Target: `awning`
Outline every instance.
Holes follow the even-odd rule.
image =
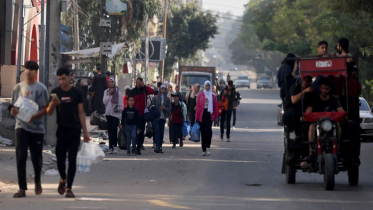
[[[62,54],[67,55],[71,57],[84,58],[89,58],[96,57],[100,56],[100,47],[95,47],[97,48],[94,48],[82,50],[67,52],[62,53]],[[120,50],[124,48],[126,43],[119,43],[121,44],[116,44],[112,46],[112,54],[106,55],[110,58],[114,57]]]

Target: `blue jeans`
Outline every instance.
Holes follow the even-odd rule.
[[[164,138],[164,133],[166,120],[162,119],[156,119],[158,120],[153,120],[152,123],[154,131],[154,140],[156,144],[156,148],[162,148],[162,146]]]
[[[131,141],[132,139],[132,150],[136,150],[137,136],[137,126],[135,125],[126,125],[125,128],[126,135],[127,141],[127,152],[130,152]]]

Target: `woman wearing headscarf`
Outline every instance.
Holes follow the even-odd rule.
[[[200,88],[200,86],[197,82],[196,84],[194,84],[192,91],[188,97],[188,101],[187,106],[189,115],[189,119],[191,123],[192,128],[195,122],[195,117],[197,101],[197,96],[199,92]]]
[[[201,133],[203,156],[210,155],[211,153],[210,147],[212,138],[212,123],[218,119],[218,107],[216,95],[212,93],[212,86],[210,81],[205,81],[204,88],[203,92],[199,93],[197,102],[195,120],[199,123],[200,127]]]
[[[172,102],[174,101],[172,96],[171,95],[173,92],[174,90],[173,85],[171,82],[167,84],[168,93],[167,96],[170,100],[170,104],[174,103]],[[170,144],[172,144],[172,140],[173,134],[172,132],[173,130],[170,126],[169,129],[169,134]],[[168,120],[170,120],[169,118]]]
[[[105,108],[105,115],[107,120],[108,128],[109,140],[109,144],[110,154],[115,154],[118,152],[117,141],[118,143],[117,136],[117,129],[119,125],[119,122],[122,117],[123,104],[123,100],[121,100],[123,97],[121,92],[118,87],[115,86],[115,79],[110,77],[109,82],[109,88],[104,91],[103,104],[104,102]]]
[[[159,91],[158,95],[153,98],[152,104],[153,104],[160,110],[161,114],[160,118],[152,121],[152,123],[154,131],[154,138],[156,146],[154,152],[159,153],[163,153],[162,147],[164,136],[164,132],[165,128],[166,120],[169,115],[170,107],[170,98],[167,97],[168,94],[166,85],[161,85],[160,91]]]

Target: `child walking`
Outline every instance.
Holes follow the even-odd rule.
[[[180,100],[180,94],[175,92],[170,95],[172,96],[174,100],[171,106],[171,110],[169,120],[169,125],[172,130],[173,130],[172,135],[171,141],[173,144],[172,148],[176,148],[176,145],[179,138],[180,140],[180,147],[183,147],[183,140],[182,131],[183,123],[186,119],[187,110],[186,109],[186,105],[182,102]]]
[[[136,155],[137,151],[136,149],[137,139],[137,131],[139,120],[139,114],[138,110],[134,106],[134,97],[132,96],[128,96],[127,101],[128,99],[128,105],[124,110],[122,113],[121,130],[124,126],[125,128],[125,132],[127,139],[127,156],[131,156],[131,149],[130,151],[131,142],[132,140],[132,155]]]

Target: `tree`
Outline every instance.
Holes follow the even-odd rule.
[[[141,37],[144,33],[145,29],[145,19],[146,15],[151,18],[159,14],[161,7],[159,0],[128,0],[128,15],[121,17],[112,16],[112,22],[116,27],[112,27],[107,35],[114,44],[125,42],[129,45],[124,50],[120,52],[114,57],[108,60],[108,70],[111,70],[115,68],[119,68],[123,63],[123,57],[127,57],[134,58],[141,46]],[[69,0],[69,6],[68,13],[62,16],[62,23],[66,25],[71,29],[73,28],[73,17],[75,13],[75,8],[78,12],[79,16],[79,29],[80,35],[79,39],[80,49],[87,49],[97,47],[99,47],[100,43],[101,28],[100,28],[99,23],[101,15],[101,0]],[[73,39],[73,33],[70,33],[70,43],[62,43],[68,46],[72,46]],[[89,69],[93,69],[94,64],[82,65]]]
[[[165,61],[165,77],[169,76],[172,71],[172,67],[176,62],[188,59],[194,58],[198,50],[206,50],[209,46],[209,39],[214,37],[217,33],[218,28],[217,25],[217,17],[210,12],[204,12],[199,10],[195,4],[189,4],[184,7],[172,6],[171,10],[172,12],[172,17],[168,17],[167,32],[167,46],[168,44],[167,55]]]

